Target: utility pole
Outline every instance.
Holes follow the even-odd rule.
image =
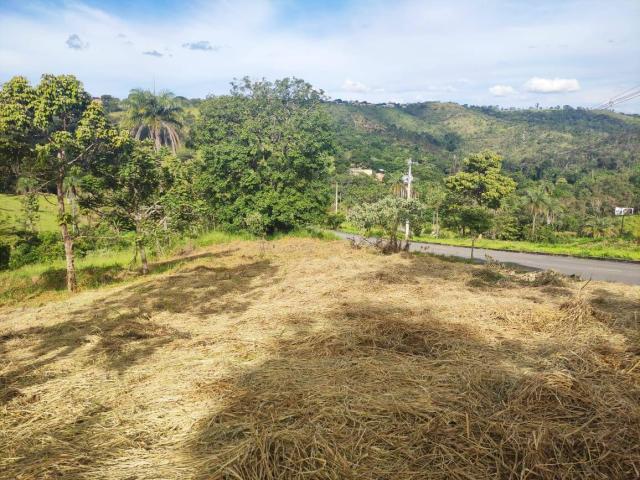
[[[412,174],[412,161],[410,157],[408,160],[408,165],[407,188],[407,199],[410,200],[411,198],[411,193],[412,179],[413,181]],[[405,225],[405,240],[407,241],[409,240],[410,228],[409,219],[407,218]]]

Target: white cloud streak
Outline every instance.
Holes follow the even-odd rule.
[[[512,87],[508,85],[502,85],[498,84],[493,86],[489,88],[489,92],[494,96],[499,97],[504,97],[516,94],[516,90]]]
[[[360,82],[349,79],[347,79],[342,83],[342,88],[345,92],[349,92],[362,93],[368,92],[372,89]]]
[[[524,88],[529,92],[540,93],[562,93],[575,92],[580,90],[580,85],[577,79],[547,78],[533,77],[524,84]]]

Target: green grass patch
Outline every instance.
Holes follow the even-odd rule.
[[[3,223],[2,230],[6,229],[11,230],[20,229],[23,217],[22,202],[22,198],[20,195],[0,194],[0,219]],[[41,195],[38,197],[39,207],[39,218],[37,226],[38,230],[43,232],[48,231],[57,231],[59,227],[57,220],[57,210],[56,199],[54,195]]]
[[[613,259],[635,261],[640,261],[640,244],[631,240],[621,239],[603,239],[577,238],[554,244],[525,241],[517,241],[478,239],[474,245],[478,248],[533,253],[541,253],[572,256],[586,258]],[[437,238],[429,236],[413,236],[412,241],[458,246],[471,247],[471,239],[454,237],[442,238]],[[625,231],[631,231],[640,225],[640,217],[630,217],[625,220]],[[349,233],[361,234],[360,230],[345,222],[339,230]],[[379,236],[380,232],[373,231],[371,236]],[[627,219],[632,221],[627,223]]]
[[[12,304],[38,297],[46,293],[64,292],[66,288],[66,265],[64,259],[27,265],[17,269],[0,272],[0,305]],[[140,277],[139,262],[133,264],[134,252],[131,248],[120,250],[106,250],[89,252],[86,256],[75,258],[78,285],[81,290],[95,288]],[[253,238],[248,234],[213,231],[204,234],[194,239],[186,239],[177,243],[167,255],[153,258],[150,266],[152,274],[162,273],[191,260],[186,253],[194,249],[239,240],[249,240]],[[184,257],[175,257],[181,253]]]
[[[525,241],[514,241],[483,239],[478,239],[475,244],[476,248],[515,251],[520,252],[553,254],[589,258],[601,258],[640,261],[640,245],[631,241],[618,239],[607,239],[597,240],[586,238],[579,238],[572,241],[554,244],[541,243]],[[463,238],[436,238],[428,236],[413,237],[412,241],[419,241],[440,244],[471,247],[471,239]]]

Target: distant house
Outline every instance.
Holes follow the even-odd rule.
[[[374,173],[372,169],[367,169],[356,167],[353,167],[349,168],[349,173],[352,175],[362,175],[373,176]]]
[[[368,176],[373,177],[378,181],[384,181],[385,171],[381,169],[375,172],[373,169],[369,169],[357,167],[350,167],[349,170],[349,174],[354,176],[359,175],[364,175]]]

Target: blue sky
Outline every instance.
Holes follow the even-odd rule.
[[[68,0],[44,1],[0,0],[0,82],[20,73],[35,82],[42,73],[71,73],[77,75],[94,95],[106,93],[124,97],[134,87],[168,89],[180,95],[196,97],[227,92],[233,77],[278,78],[291,75],[304,78],[334,98],[407,102],[432,100],[508,106],[555,105],[594,106],[627,89],[640,84],[640,0],[587,1],[445,0],[345,1],[243,0],[191,1],[163,0],[128,1]],[[622,111],[640,113],[640,98],[617,107]]]

